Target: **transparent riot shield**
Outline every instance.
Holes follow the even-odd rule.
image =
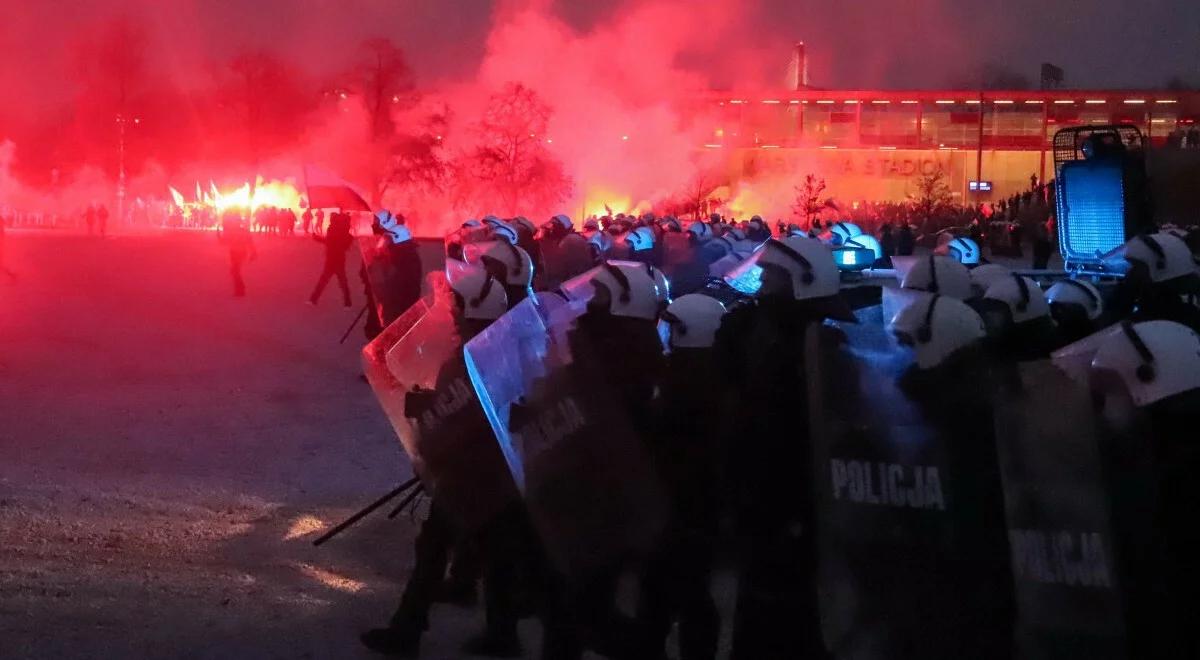
[[[708,279],[708,266],[701,259],[696,248],[690,240],[690,233],[666,233],[663,239],[663,271],[671,283],[672,294],[676,297],[697,292],[703,288]]]
[[[1018,615],[1018,657],[1031,659],[1072,657],[1115,658],[1135,657],[1127,648],[1109,499],[1106,491],[1093,406],[1087,388],[1047,361],[1019,364],[1016,383],[998,400],[995,425],[1003,478]]]
[[[408,311],[420,293],[421,269],[416,256],[406,259],[399,258],[395,248],[385,235],[358,236],[358,243],[366,276],[366,283],[370,290],[375,314],[385,325]]]
[[[440,294],[431,306],[421,300],[363,349],[363,364],[366,375],[425,488],[465,529],[473,529],[487,522],[518,495],[470,381],[448,299]]]
[[[532,520],[557,567],[569,575],[582,575],[620,558],[649,552],[665,519],[667,502],[644,449],[610,384],[594,370],[596,359],[580,335],[570,329],[574,319],[561,320],[568,330],[549,325],[533,299],[524,301],[467,344],[465,351],[470,375],[511,473],[525,500]]]
[[[1011,637],[1012,606],[1004,528],[1003,498],[990,422],[984,418],[990,409],[987,388],[976,382],[973,370],[935,382],[913,371],[911,353],[898,345],[887,329],[882,304],[857,310],[858,323],[837,325],[838,339],[828,325],[807,335],[805,355],[814,473],[819,572],[827,642],[839,657],[872,658],[921,657],[1002,657]]]

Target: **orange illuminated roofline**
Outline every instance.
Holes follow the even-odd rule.
[[[705,101],[743,105],[809,103],[822,102],[872,104],[911,104],[915,102],[932,105],[940,101],[958,103],[976,102],[1014,104],[1032,102],[1064,104],[1069,101],[1084,106],[1089,100],[1096,106],[1102,101],[1106,104],[1123,105],[1132,104],[1185,106],[1191,109],[1200,109],[1200,92],[1157,90],[1085,90],[1073,89],[1051,90],[990,90],[986,91],[952,90],[807,90],[760,90],[722,91],[706,90],[697,95]]]

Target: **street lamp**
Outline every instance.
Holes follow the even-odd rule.
[[[120,223],[124,221],[124,203],[126,195],[125,141],[126,135],[126,125],[129,120],[122,114],[118,113],[116,117],[116,122],[118,126],[119,138],[119,170],[117,196],[117,210],[116,221]],[[131,122],[135,125],[140,125],[140,117],[133,117]]]

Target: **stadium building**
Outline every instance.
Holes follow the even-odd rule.
[[[1060,128],[1083,125],[1124,124],[1136,126],[1155,148],[1183,145],[1200,148],[1200,129],[1188,139],[1188,131],[1200,128],[1200,92],[1056,89],[1039,91],[901,90],[831,90],[808,87],[802,44],[792,66],[794,82],[790,89],[761,92],[707,92],[702,101],[718,118],[704,149],[729,151],[729,178],[742,184],[787,175],[821,174],[828,183],[828,193],[841,200],[901,200],[914,193],[916,178],[941,168],[955,198],[968,203],[994,201],[1029,189],[1033,175],[1041,182],[1053,178],[1052,136]]]

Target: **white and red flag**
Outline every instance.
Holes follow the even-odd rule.
[[[309,208],[335,208],[347,211],[358,211],[371,212],[372,208],[365,199],[365,195],[355,186],[329,171],[314,165],[305,165],[303,169]]]

